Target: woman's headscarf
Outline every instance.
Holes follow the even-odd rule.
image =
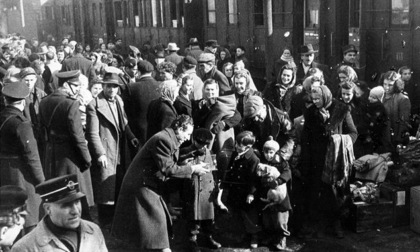
[[[324,108],[328,108],[331,104],[333,99],[332,94],[328,87],[324,85],[320,86],[318,86],[312,87],[312,94],[314,94],[321,99],[323,103],[322,107]]]
[[[159,88],[161,96],[162,99],[165,100],[169,101],[172,105],[173,104],[178,95],[179,89],[178,84],[176,80],[165,80],[167,81],[163,81],[160,85]]]

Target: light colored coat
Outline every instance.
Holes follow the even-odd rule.
[[[11,252],[55,252],[59,251],[70,252],[70,250],[47,228],[44,219],[40,221],[40,222],[36,228],[13,245]],[[105,240],[100,228],[95,224],[91,222],[83,220],[81,222],[81,236],[80,247],[79,252],[92,252],[94,251],[107,252],[108,250],[105,243]]]

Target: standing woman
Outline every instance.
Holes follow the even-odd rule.
[[[229,85],[232,89],[233,85],[232,81],[233,73],[233,63],[229,62],[228,62],[224,64],[221,71],[222,71],[222,72],[227,78],[229,82]]]
[[[339,203],[345,192],[345,186],[335,188],[338,193],[334,196],[332,186],[322,181],[323,170],[326,169],[325,164],[328,144],[332,135],[337,134],[347,134],[351,137],[351,141],[354,143],[357,137],[357,131],[347,106],[333,98],[330,90],[325,85],[317,87],[313,87],[311,93],[313,105],[306,109],[304,113],[305,122],[302,134],[301,145],[302,143],[302,175],[306,183],[306,206],[308,219],[303,222],[316,230],[320,229],[319,224],[321,213],[328,213],[327,218],[332,226],[337,237],[343,237],[343,233],[339,219],[340,209],[341,205]],[[321,205],[329,207],[322,212],[319,209]]]
[[[391,140],[394,146],[404,143],[404,140],[408,139],[408,135],[405,133],[408,133],[410,129],[410,120],[411,104],[409,98],[399,90],[396,84],[398,82],[403,82],[400,77],[402,77],[394,71],[389,71],[384,74],[382,84],[384,88],[385,92],[385,96],[383,101],[386,111],[390,118],[391,134]]]

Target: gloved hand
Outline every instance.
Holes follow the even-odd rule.
[[[218,134],[219,132],[223,131],[226,125],[224,121],[221,121],[213,123],[213,125],[210,131],[214,134]]]

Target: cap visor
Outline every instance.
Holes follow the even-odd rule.
[[[85,194],[81,193],[82,192],[77,192],[77,193],[69,195],[66,197],[56,201],[53,203],[61,204],[66,203],[77,200],[81,198],[85,197]]]

